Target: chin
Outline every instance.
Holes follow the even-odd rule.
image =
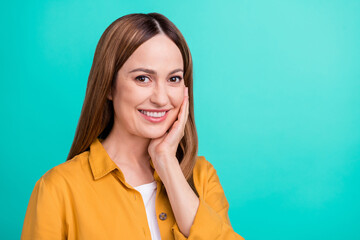
[[[148,129],[148,131],[144,131],[142,135],[143,137],[153,139],[162,137],[166,132],[166,130],[156,129],[157,130]]]
[[[154,139],[162,137],[165,133],[166,132],[161,132],[157,133],[151,133],[146,135],[147,138]]]

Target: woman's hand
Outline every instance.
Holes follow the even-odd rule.
[[[162,172],[166,171],[166,167],[168,166],[169,162],[176,160],[176,152],[179,144],[184,135],[185,124],[186,124],[188,118],[189,108],[188,93],[188,89],[186,86],[184,89],[184,98],[178,115],[178,119],[174,122],[170,130],[160,137],[155,139],[152,139],[148,147],[148,151],[149,153],[155,168],[161,179]]]

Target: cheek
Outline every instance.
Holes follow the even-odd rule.
[[[181,107],[182,101],[183,103],[184,94],[184,90],[183,88],[179,88],[174,90],[171,92],[171,101],[175,108],[180,109]]]
[[[178,89],[180,90],[174,91],[171,95],[171,102],[174,108],[173,114],[172,114],[170,119],[172,123],[173,122],[177,119],[180,112],[183,100],[184,95],[182,90]]]
[[[142,102],[146,95],[141,89],[135,87],[128,84],[122,84],[124,85],[120,85],[117,91],[117,98],[116,100],[118,104],[122,106],[122,108],[127,109],[125,110],[133,109]]]

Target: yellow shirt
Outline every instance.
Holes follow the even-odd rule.
[[[79,154],[70,160],[58,165],[46,172],[36,183],[30,198],[25,217],[21,236],[22,240],[30,239],[42,240],[65,239],[103,240],[122,239],[130,240],[145,239],[152,239],[148,224],[145,207],[140,193],[126,182],[123,174],[120,169],[110,158],[101,143],[101,139],[95,139],[91,145],[90,150]],[[195,187],[198,191],[200,203],[188,238],[183,235],[176,222],[168,197],[164,191],[165,187],[155,170],[154,177],[157,183],[156,202],[155,208],[160,232],[162,240],[204,239],[241,240],[244,239],[235,232],[231,226],[228,214],[229,205],[213,165],[202,156],[198,156],[193,173]],[[150,160],[151,165],[154,169],[152,161]]]

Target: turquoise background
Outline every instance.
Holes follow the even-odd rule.
[[[35,183],[46,171],[65,161],[72,142],[82,106],[89,73],[96,45],[102,33],[111,22],[126,14],[160,12],[176,24],[187,40],[194,60],[194,89],[196,122],[199,136],[199,155],[204,155],[216,168],[230,205],[229,215],[234,230],[247,239],[293,239],[360,239],[360,131],[360,0],[311,0],[175,1],[79,1],[9,1],[2,3],[0,18],[1,26],[1,119],[2,132],[1,143],[1,239],[19,239],[27,205]]]

